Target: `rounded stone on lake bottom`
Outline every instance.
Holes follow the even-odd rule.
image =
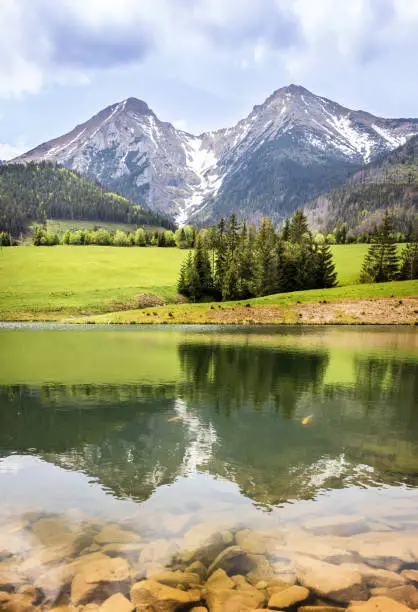
[[[362,575],[357,571],[350,569],[345,569],[340,566],[327,563],[308,557],[302,557],[295,560],[295,565],[299,582],[304,586],[318,595],[338,602],[347,603],[354,600],[365,601],[368,597],[368,591],[363,581]]]
[[[209,575],[216,570],[220,568],[230,573],[235,572],[243,573],[251,569],[251,564],[245,552],[240,547],[235,545],[236,546],[230,546],[226,548],[220,553],[209,567],[208,572]]]
[[[130,591],[131,603],[136,607],[137,612],[142,611],[154,610],[157,612],[174,612],[176,609],[199,601],[199,596],[194,592],[188,592],[178,589],[166,586],[152,580],[145,580],[134,584]]]
[[[103,528],[95,537],[96,543],[101,544],[121,544],[125,543],[127,544],[137,542],[141,540],[140,536],[134,532],[123,529],[117,524],[111,524],[103,527]]]
[[[205,565],[200,561],[195,561],[184,569],[185,572],[189,572],[197,574],[200,576],[203,581],[207,578],[207,569]]]
[[[257,608],[264,603],[265,600],[263,594],[255,589],[250,591],[246,590],[218,589],[216,588],[209,588],[205,598],[210,612],[246,612]]]
[[[129,581],[131,575],[130,568],[126,560],[122,558],[112,558],[104,556],[106,558],[95,560],[85,565],[81,565],[72,582],[71,587],[71,602],[76,605],[87,603],[91,596],[99,590],[103,588],[106,583],[120,583]]]
[[[298,607],[298,612],[342,612],[346,609],[341,607],[335,606],[325,605],[321,605],[309,606],[311,605],[307,606]]]
[[[226,589],[233,589],[235,585],[234,581],[229,577],[223,569],[217,569],[208,579],[206,583],[207,588],[212,587]]]
[[[371,598],[366,602],[362,602],[359,604],[351,605],[348,609],[349,612],[411,612],[412,609],[406,606],[387,597],[381,596]]]
[[[196,586],[200,584],[201,580],[200,575],[193,573],[185,572],[178,570],[174,571],[170,570],[163,570],[155,573],[150,576],[150,579],[165,585],[175,587],[179,585],[188,586]]]
[[[103,602],[103,603],[100,607],[100,612],[132,612],[134,609],[132,602],[128,599],[121,593],[115,593]]]
[[[418,589],[414,585],[410,584],[405,584],[405,585],[392,588],[377,588],[372,590],[372,594],[376,596],[383,596],[388,597],[413,609],[418,609]]]
[[[310,593],[307,588],[295,585],[279,591],[273,594],[270,598],[268,603],[268,607],[272,609],[277,609],[279,610],[288,608],[293,606],[305,600],[309,597]]]
[[[33,612],[35,608],[30,597],[21,594],[11,593],[0,591],[0,610],[3,612]]]
[[[410,582],[414,582],[418,583],[418,569],[411,569],[407,570],[402,570],[401,574],[404,578]]]

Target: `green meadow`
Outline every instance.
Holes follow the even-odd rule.
[[[28,246],[0,249],[0,320],[58,320],[88,315],[99,315],[117,311],[116,319],[125,320],[129,317],[129,311],[137,311],[148,305],[154,308],[163,302],[169,304],[168,312],[175,308],[182,312],[189,309],[207,309],[208,305],[187,305],[175,304],[178,298],[176,287],[180,265],[186,255],[186,251],[175,248],[137,247],[125,248],[93,246],[73,246],[39,247]],[[276,295],[250,300],[252,304],[285,304],[310,301],[384,297],[418,296],[418,282],[363,286],[357,284],[363,259],[368,247],[362,244],[351,245],[334,245],[332,249],[338,275],[339,287],[329,290],[318,290]],[[164,316],[164,307],[159,307],[159,312]]]

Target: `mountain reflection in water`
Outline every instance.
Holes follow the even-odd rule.
[[[64,612],[92,604],[91,612],[116,609],[189,610],[196,604],[212,611],[250,610],[255,608],[294,609],[296,604],[347,606],[350,602],[370,600],[370,610],[375,610],[376,597],[386,597],[391,607],[395,601],[417,609],[416,572],[418,568],[418,332],[413,329],[190,329],[180,328],[10,329],[0,327],[0,611],[27,612],[58,607]]]

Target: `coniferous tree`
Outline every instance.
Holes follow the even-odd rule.
[[[191,296],[194,301],[198,301],[213,296],[213,282],[212,273],[208,253],[204,243],[203,237],[198,234],[195,243],[195,250],[193,262],[193,272],[192,279],[193,279]]]
[[[374,243],[370,246],[364,261],[360,278],[361,282],[383,282],[395,280],[398,276],[399,264],[399,260],[396,246],[392,231],[392,222],[387,209],[385,215],[381,224],[377,230]]]
[[[276,235],[271,220],[267,218],[263,218],[259,230],[256,235],[255,246],[256,285],[257,295],[266,295],[274,293],[278,289],[277,280],[277,269],[276,244]]]
[[[418,279],[418,240],[416,235],[414,241],[407,244],[402,253],[401,259],[399,279],[403,280],[414,280]],[[411,235],[412,240],[414,235]]]
[[[232,213],[228,222],[227,229],[227,234],[226,238],[227,242],[228,256],[231,257],[234,255],[235,251],[238,246],[239,240],[239,224],[236,217],[235,213]]]
[[[240,296],[240,284],[238,263],[237,259],[234,254],[228,262],[228,266],[225,274],[222,289],[222,299],[225,301],[238,299]]]
[[[225,224],[224,218],[222,217],[219,222],[216,240],[217,244],[217,249],[215,262],[214,281],[214,287],[220,299],[222,296],[222,290],[227,267],[227,242]]]
[[[308,225],[307,218],[301,209],[297,209],[292,218],[290,222],[289,231],[289,238],[292,242],[297,243],[301,243],[305,235],[309,233],[309,229]]]
[[[290,237],[290,223],[289,219],[286,219],[284,223],[281,235],[282,240],[286,242],[289,241]]]
[[[254,267],[252,246],[253,242],[250,232],[247,231],[247,227],[245,221],[243,221],[238,249],[238,297],[241,299],[245,299],[254,296]]]
[[[331,288],[336,286],[337,282],[337,274],[335,271],[335,267],[329,245],[323,244],[318,249],[316,254],[315,269],[315,287],[320,288]]]
[[[190,283],[192,275],[193,269],[193,258],[192,253],[193,252],[189,251],[187,257],[183,262],[181,266],[179,276],[177,288],[178,292],[183,295],[188,296],[190,295]]]

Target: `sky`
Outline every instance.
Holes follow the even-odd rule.
[[[43,142],[67,132],[110,104],[132,96],[146,101],[158,117],[192,133],[233,125],[278,88],[294,82],[353,109],[361,109],[386,117],[418,117],[418,84],[416,59],[418,55],[418,0],[0,0],[0,159],[9,159]]]

